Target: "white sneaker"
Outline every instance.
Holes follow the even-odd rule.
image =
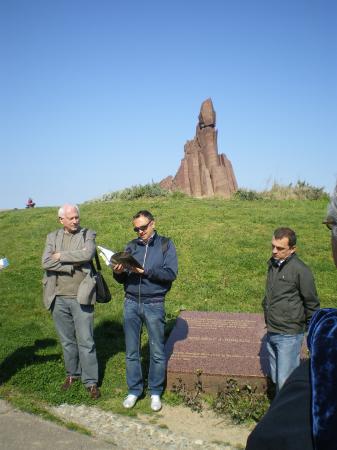
[[[159,395],[151,395],[151,409],[154,411],[159,411],[162,407],[161,400]]]
[[[137,401],[138,397],[136,395],[130,394],[124,399],[123,404],[124,408],[130,409],[133,408]]]

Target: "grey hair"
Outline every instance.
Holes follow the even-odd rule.
[[[79,207],[76,205],[66,204],[59,208],[58,212],[58,216],[59,218],[63,218],[65,214],[65,210],[70,208],[74,208],[77,212],[78,216],[80,215]]]
[[[330,202],[327,208],[327,222],[331,223],[332,225],[332,233],[335,238],[337,238],[337,182],[335,188],[330,198]]]

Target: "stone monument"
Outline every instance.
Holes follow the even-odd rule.
[[[264,319],[262,314],[243,313],[230,313],[183,311],[179,316],[166,344],[167,368],[167,386],[169,390],[181,380],[189,390],[193,390],[195,384],[197,380],[197,373],[201,374],[202,385],[205,392],[216,393],[223,388],[228,379],[236,379],[241,385],[248,384],[264,391],[267,384],[266,378],[269,372],[268,357],[266,347],[266,333]]]
[[[170,190],[178,190],[194,197],[212,197],[216,196],[225,198],[229,198],[237,189],[237,184],[232,165],[228,158],[223,154],[218,154],[217,142],[216,117],[211,98],[209,98],[202,103],[199,116],[199,120],[196,129],[196,135],[193,140],[187,141],[184,147],[184,151],[185,155],[177,172],[175,177],[170,176],[163,179],[160,183],[162,188]]]
[[[266,329],[263,314],[249,313],[223,313],[215,312],[183,311],[179,316],[165,346],[167,361],[167,389],[172,389],[174,385],[179,385],[179,379],[184,384],[188,390],[193,390],[197,381],[202,381],[203,391],[215,394],[225,387],[227,380],[234,379],[241,385],[249,385],[263,391],[267,390],[269,371],[269,360],[266,345]],[[301,353],[301,359],[308,358],[308,353],[305,341]]]

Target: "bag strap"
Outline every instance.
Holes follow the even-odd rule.
[[[101,266],[98,255],[97,249],[95,249],[95,256],[94,256],[96,264],[96,267],[95,266],[92,259],[91,261],[90,259],[90,263],[93,273],[95,274],[98,272],[96,271],[101,271]],[[84,229],[83,232],[84,241],[86,241],[86,239],[87,229]],[[97,270],[96,268],[97,267]]]
[[[170,239],[169,237],[161,236],[161,242],[163,255],[165,256],[166,253],[168,249],[168,246]]]
[[[97,250],[96,248],[95,253],[95,259],[98,272],[99,270],[100,272],[102,268],[101,267],[101,266],[98,255]],[[92,260],[91,261],[92,263]]]

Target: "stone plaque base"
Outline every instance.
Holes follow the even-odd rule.
[[[168,390],[181,379],[188,389],[194,389],[197,378],[197,372],[201,373],[202,386],[205,391],[214,393],[223,388],[229,378],[235,378],[241,385],[246,384],[255,386],[260,390],[264,390],[267,384],[266,377],[269,373],[269,367],[266,346],[266,332],[263,314],[237,313],[198,312],[184,311],[179,316],[166,344],[166,354],[168,363],[167,374],[167,384]]]

